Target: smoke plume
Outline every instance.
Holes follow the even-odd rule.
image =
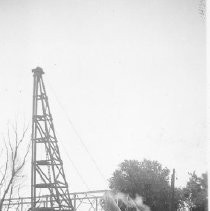
[[[121,201],[129,208],[136,208],[136,211],[150,211],[150,208],[146,205],[143,202],[143,201],[142,197],[137,194],[135,197],[136,198],[132,198],[127,194],[125,194],[120,192],[116,194],[110,191],[108,191],[104,194],[103,199],[104,202],[103,206],[105,211],[121,211],[118,205],[118,202]]]

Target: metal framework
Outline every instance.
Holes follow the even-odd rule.
[[[63,163],[61,159],[59,150],[58,143],[55,133],[52,116],[50,110],[48,99],[42,77],[44,73],[40,67],[36,67],[38,68],[32,70],[34,79],[33,88],[33,105],[32,128],[32,147],[31,190],[31,210],[45,210],[40,200],[40,195],[49,195],[48,200],[48,207],[50,207],[50,210],[61,211],[73,211],[74,209],[70,196],[67,183],[64,172],[63,167]]]
[[[75,211],[103,211],[103,209],[100,202],[104,194],[107,190],[95,190],[97,191],[79,192],[70,193],[70,196],[72,200],[73,206]],[[15,211],[24,211],[28,210],[31,206],[31,197],[20,197],[22,198],[17,198],[7,199],[4,201],[3,210],[1,211],[8,211],[6,210]],[[40,201],[40,205],[45,209],[50,208],[50,198],[50,195],[40,196],[36,199]]]

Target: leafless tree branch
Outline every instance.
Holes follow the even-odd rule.
[[[11,139],[11,135],[8,127],[7,136],[7,145],[5,140],[6,158],[6,163],[4,167],[4,169],[1,173],[2,175],[0,178],[0,190],[2,193],[0,196],[0,210],[2,210],[5,199],[8,198],[7,210],[11,209],[11,198],[14,192],[14,190],[18,188],[18,194],[19,196],[20,186],[21,186],[18,181],[20,181],[21,175],[21,173],[25,164],[26,164],[26,160],[30,149],[30,143],[27,145],[25,154],[24,154],[22,159],[20,159],[20,154],[22,155],[21,151],[24,139],[25,139],[26,133],[28,128],[25,129],[22,134],[19,140],[18,135],[17,122],[13,127],[13,132],[14,134]]]

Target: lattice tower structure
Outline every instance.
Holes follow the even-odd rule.
[[[32,70],[34,79],[33,88],[33,104],[32,127],[32,157],[31,180],[31,210],[45,210],[42,203],[38,199],[42,195],[50,195],[50,210],[61,211],[73,211],[74,209],[69,193],[68,185],[65,176],[63,167],[63,163],[61,158],[58,145],[58,141],[56,136],[52,116],[50,110],[48,99],[46,92],[45,87],[42,76],[44,73],[42,68],[38,67]]]

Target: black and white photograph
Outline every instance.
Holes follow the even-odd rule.
[[[205,0],[0,0],[0,211],[208,211],[208,127],[207,112],[210,107],[207,102],[209,86],[207,80],[207,4]]]

